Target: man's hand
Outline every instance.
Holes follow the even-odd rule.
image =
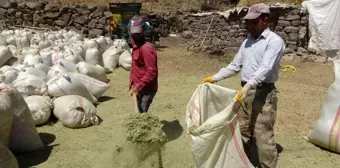
[[[215,81],[213,77],[207,77],[205,78],[204,78],[202,82],[201,83],[201,84],[206,83],[214,83]]]
[[[251,88],[251,84],[250,86],[248,83],[246,84],[241,88],[243,89],[240,89],[237,95],[237,98],[235,99],[240,100],[244,100],[247,96],[248,92]]]
[[[130,95],[132,96],[134,94],[137,96],[139,93],[138,89],[136,88],[132,88],[130,91]]]

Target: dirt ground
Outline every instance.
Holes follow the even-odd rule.
[[[219,60],[221,58],[199,55],[186,51],[186,45],[175,38],[161,39],[163,47],[158,51],[159,75],[159,90],[150,109],[150,113],[159,117],[165,125],[165,130],[170,140],[161,152],[160,158],[156,154],[139,166],[131,166],[132,158],[127,155],[117,155],[118,146],[124,148],[123,142],[124,136],[121,124],[123,118],[134,112],[132,99],[128,94],[128,72],[120,68],[109,75],[111,82],[111,88],[106,93],[98,107],[98,116],[103,120],[100,125],[82,129],[70,129],[63,126],[59,123],[38,127],[43,140],[48,146],[44,150],[17,156],[20,167],[55,168],[107,168],[134,167],[194,168],[191,152],[191,138],[186,134],[184,118],[188,101],[204,76],[215,74],[223,66],[228,64]],[[319,118],[321,106],[326,95],[328,86],[332,83],[334,76],[332,64],[308,63],[293,63],[298,72],[293,73],[281,72],[277,86],[279,90],[279,103],[277,120],[275,130],[276,140],[280,147],[279,167],[286,168],[300,168],[304,167],[313,168],[325,167],[323,168],[340,167],[339,155],[321,149],[303,139],[308,133]],[[216,84],[235,89],[239,89],[239,77],[237,76]]]

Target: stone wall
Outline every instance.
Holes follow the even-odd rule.
[[[248,36],[242,18],[246,15],[246,10],[239,11],[235,10],[229,13],[228,17],[219,14],[203,15],[187,15],[178,12],[158,13],[149,13],[149,17],[157,32],[164,37],[171,33],[182,34],[182,36],[192,42],[192,46],[201,50],[210,52],[212,54],[217,54],[231,51],[236,52],[243,41]],[[89,37],[94,37],[98,35],[109,35],[109,18],[113,15],[107,6],[89,6],[85,5],[69,6],[58,6],[53,4],[43,3],[47,1],[35,2],[23,2],[19,3],[12,1],[12,3],[7,3],[0,6],[0,22],[7,26],[31,26],[58,30],[64,28],[72,29]],[[271,7],[270,29],[274,31],[286,41],[287,46],[286,53],[301,51],[305,52],[308,44],[308,33],[307,25],[308,15],[304,13],[300,13],[300,8],[296,6],[283,7]]]
[[[201,16],[195,15],[188,15],[183,18],[183,31],[182,36],[187,39],[192,41],[192,48],[198,48],[202,51],[207,51],[213,54],[225,53],[230,51],[234,52],[237,51],[244,40],[248,36],[245,25],[242,19],[246,15],[246,10],[242,10],[239,14],[236,10],[230,13],[229,17],[220,14],[202,15]],[[283,38],[286,43],[286,53],[290,53],[300,51],[307,47],[308,38],[307,35],[307,14],[300,12],[300,8],[296,6],[290,6],[292,7],[282,8],[279,7],[271,8],[271,15],[269,19],[269,28]]]

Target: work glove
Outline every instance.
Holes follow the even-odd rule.
[[[212,77],[208,77],[204,78],[202,82],[201,83],[201,84],[206,83],[214,83],[215,81],[213,77],[211,76]]]
[[[236,99],[240,101],[245,99],[247,96],[248,92],[251,88],[251,84],[250,86],[248,83],[246,84],[238,91],[237,98]]]

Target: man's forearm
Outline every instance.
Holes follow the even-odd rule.
[[[217,74],[213,75],[213,77],[215,81],[219,81],[233,76],[238,72],[232,70],[228,68],[222,68]]]

